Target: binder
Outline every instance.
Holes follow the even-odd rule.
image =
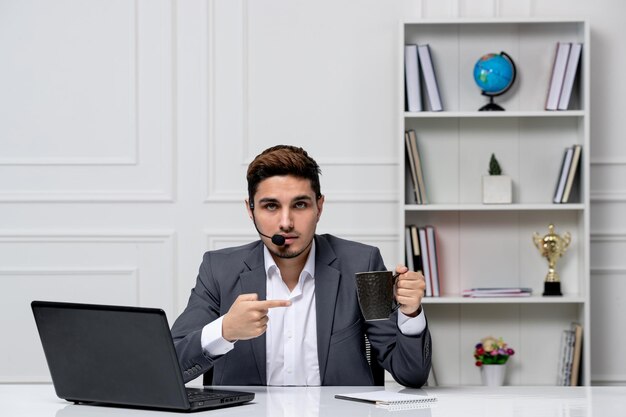
[[[418,59],[417,45],[405,45],[404,51],[405,55],[405,76],[406,108],[408,112],[418,112],[423,110],[421,99],[421,87],[420,83]]]
[[[573,153],[573,148],[567,148],[565,152],[564,157],[561,168],[560,174],[558,179],[554,197],[553,200],[554,203],[561,203],[563,198],[563,194],[569,171],[571,164]]]
[[[581,145],[574,145],[573,149],[573,153],[571,163],[567,175],[567,179],[565,185],[561,202],[566,204],[569,200],[570,193],[573,186],[574,179],[575,179],[578,167],[581,154]]]
[[[570,53],[571,45],[570,43],[558,42],[554,61],[553,65],[551,79],[545,106],[545,110],[557,110],[563,85],[568,58]]]
[[[558,104],[558,110],[568,110],[571,95],[578,70],[582,47],[582,43],[574,43],[571,47],[566,68],[562,89]]]
[[[435,72],[430,49],[429,44],[419,45],[418,48],[419,60],[421,67],[425,86],[431,111],[442,111],[443,109],[438,84]]]

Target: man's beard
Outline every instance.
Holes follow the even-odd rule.
[[[281,252],[273,250],[270,249],[270,252],[277,257],[283,259],[292,259],[297,257],[304,253],[311,245],[313,241],[313,239],[311,239],[311,240],[302,250],[298,251],[289,251],[287,248],[285,251]]]

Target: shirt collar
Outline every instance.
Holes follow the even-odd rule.
[[[315,265],[316,243],[314,238],[311,244],[311,249],[309,253],[303,269],[298,280],[301,281],[303,277],[309,276],[314,279],[315,273]],[[280,271],[267,247],[264,244],[264,264],[267,278],[271,276],[271,271],[274,269]]]

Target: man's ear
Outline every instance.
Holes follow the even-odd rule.
[[[254,207],[253,203],[250,203],[248,199],[246,199],[244,200],[246,209],[248,213],[250,219],[253,219],[253,213],[252,211]]]
[[[324,195],[320,195],[316,202],[318,210],[317,217],[317,221],[319,221],[323,210],[324,199]]]

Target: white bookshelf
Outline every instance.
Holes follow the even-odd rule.
[[[586,21],[541,19],[491,20],[428,20],[403,23],[400,28],[399,103],[399,126],[398,137],[400,197],[399,253],[404,253],[404,226],[411,224],[436,227],[442,297],[424,298],[424,305],[433,339],[433,362],[440,385],[480,385],[480,374],[472,356],[474,345],[485,336],[502,336],[517,353],[509,360],[506,383],[510,385],[556,385],[561,334],[573,322],[579,322],[584,327],[581,383],[590,384],[589,253],[589,45],[589,29]],[[444,111],[410,113],[405,111],[403,44],[430,44]],[[487,101],[473,81],[472,72],[475,63],[484,53],[505,51],[514,59],[518,73],[513,89],[494,100],[507,110],[503,112],[477,112]],[[545,111],[544,107],[556,46],[558,41],[583,43],[583,56],[569,111]],[[533,231],[545,236],[552,222],[558,234],[571,232],[572,244],[557,266],[563,297],[542,297],[543,285],[548,266],[535,247],[532,239]],[[404,130],[416,130],[429,204],[412,205],[405,191],[412,186],[405,167]],[[505,174],[513,178],[513,204],[485,206],[482,201],[481,177],[486,174],[491,153],[495,153]],[[565,148],[580,143],[583,149],[576,195],[570,204],[553,204],[552,200]],[[534,295],[524,298],[462,298],[460,292],[468,287],[531,287]]]

